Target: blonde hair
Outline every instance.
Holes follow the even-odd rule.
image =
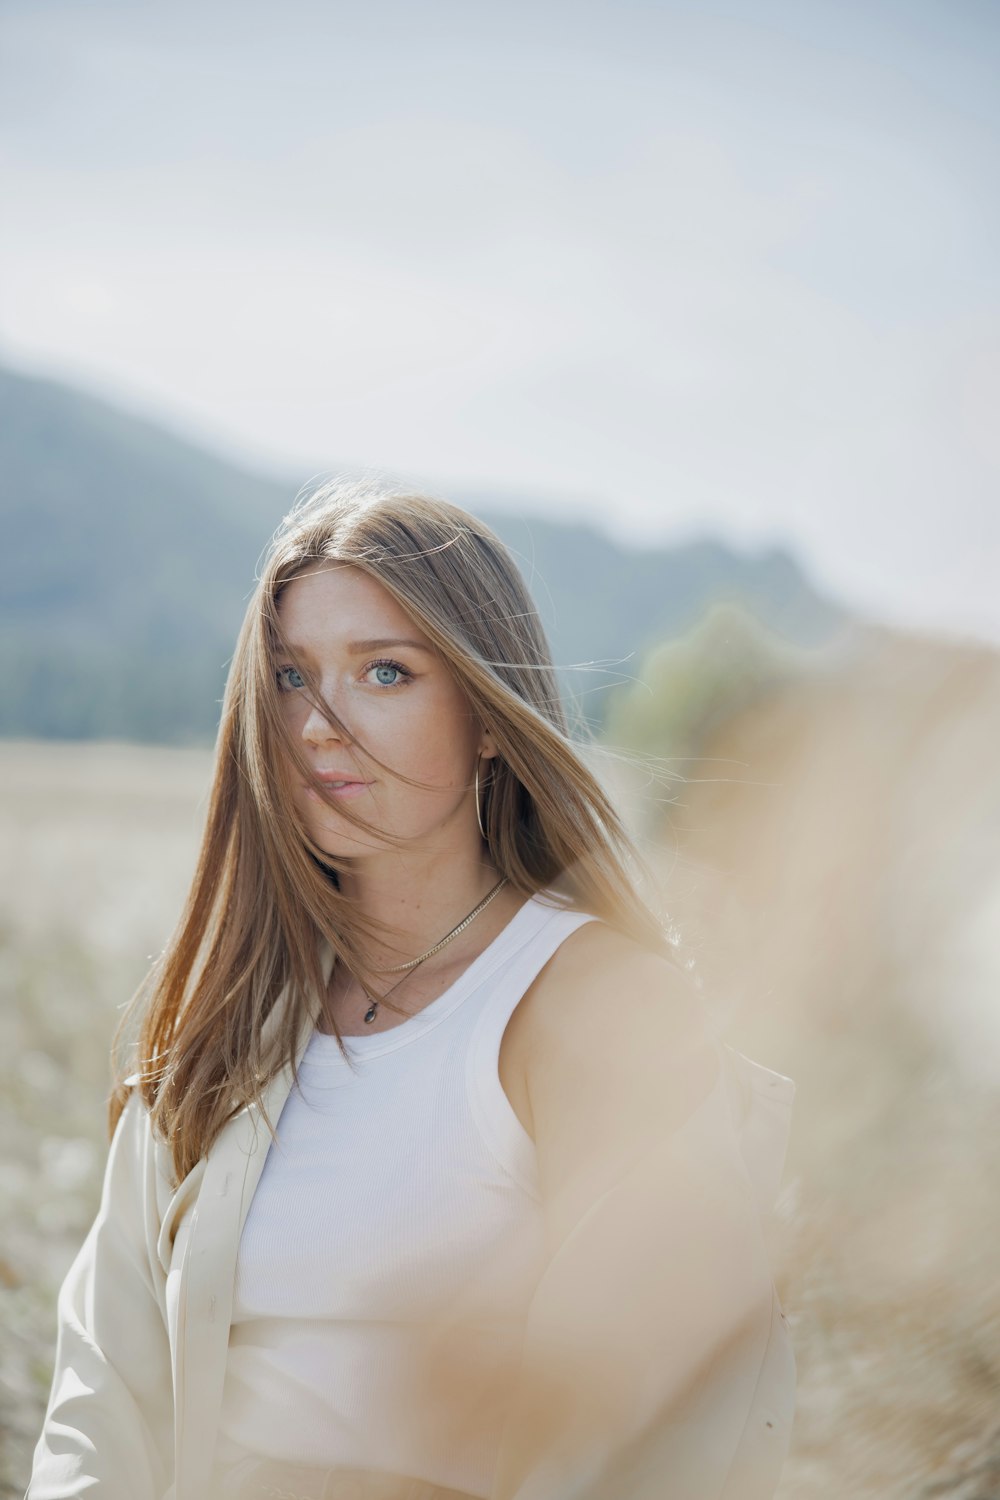
[[[300,573],[324,564],[349,564],[377,580],[423,629],[497,747],[481,811],[491,859],[499,873],[526,897],[551,888],[573,907],[594,913],[647,948],[669,955],[670,942],[639,891],[648,874],[614,806],[570,737],[547,642],[530,595],[508,550],[487,525],[452,503],[374,481],[328,482],[295,505],[271,540],[241,628],[226,684],[206,820],[193,880],[176,930],[131,1002],[114,1040],[115,1084],[108,1113],[112,1130],[132,1086],[140,1087],[154,1127],[170,1145],[178,1181],[205,1155],[228,1118],[250,1101],[261,1105],[264,1087],[289,1062],[295,1077],[297,1041],[310,998],[323,992],[322,941],[364,981],[371,979],[365,948],[385,930],[363,916],[337,886],[336,861],[312,842],[293,801],[291,765],[322,791],[285,721],[274,673],[284,653],[278,604],[285,587]],[[140,1080],[125,1082],[124,1038],[137,1016]],[[298,667],[317,706],[353,742],[304,669]],[[280,995],[283,1007],[264,1030]]]

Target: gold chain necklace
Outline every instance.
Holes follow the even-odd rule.
[[[454,928],[442,939],[432,947],[415,959],[377,971],[382,974],[390,974],[403,972],[403,977],[381,997],[374,997],[362,983],[362,989],[370,1002],[369,1008],[363,1018],[365,1023],[371,1024],[375,1019],[380,1001],[388,998],[413,969],[435,954],[456,937],[483,911],[507,882],[507,877],[502,877],[481,902]]]

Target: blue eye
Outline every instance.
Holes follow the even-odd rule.
[[[306,686],[304,682],[297,670],[293,666],[287,665],[277,669],[275,675],[279,689],[286,691],[290,688],[295,689]],[[289,674],[297,680],[288,685],[284,680],[285,674]]]
[[[365,671],[370,672],[375,672],[378,686],[388,688],[402,685],[411,675],[406,668],[397,662],[389,659],[382,659],[371,663]]]

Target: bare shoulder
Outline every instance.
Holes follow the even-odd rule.
[[[652,1045],[654,1052],[693,1041],[705,1033],[706,1013],[699,990],[681,964],[644,948],[603,921],[588,922],[567,937],[540,972],[518,1009],[524,1033],[524,1054],[527,1068],[538,1075],[608,1062],[610,1052],[642,1057]]]
[[[601,921],[588,922],[566,938],[538,976],[521,1005],[520,1044],[543,1195],[564,1217],[657,1139],[661,1139],[694,1109],[716,1081],[719,1063],[702,995],[685,969],[671,959],[649,951]]]

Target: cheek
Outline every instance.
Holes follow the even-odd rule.
[[[301,748],[303,744],[303,729],[309,713],[309,705],[293,695],[281,693],[278,699],[279,712],[286,734],[291,742]],[[296,768],[290,756],[286,763],[288,771],[293,780],[296,780]]]
[[[472,773],[471,727],[468,715],[447,702],[430,705],[398,729],[392,746],[386,746],[384,757],[388,762],[439,791],[455,790],[463,786]],[[398,783],[401,792],[419,791]]]

